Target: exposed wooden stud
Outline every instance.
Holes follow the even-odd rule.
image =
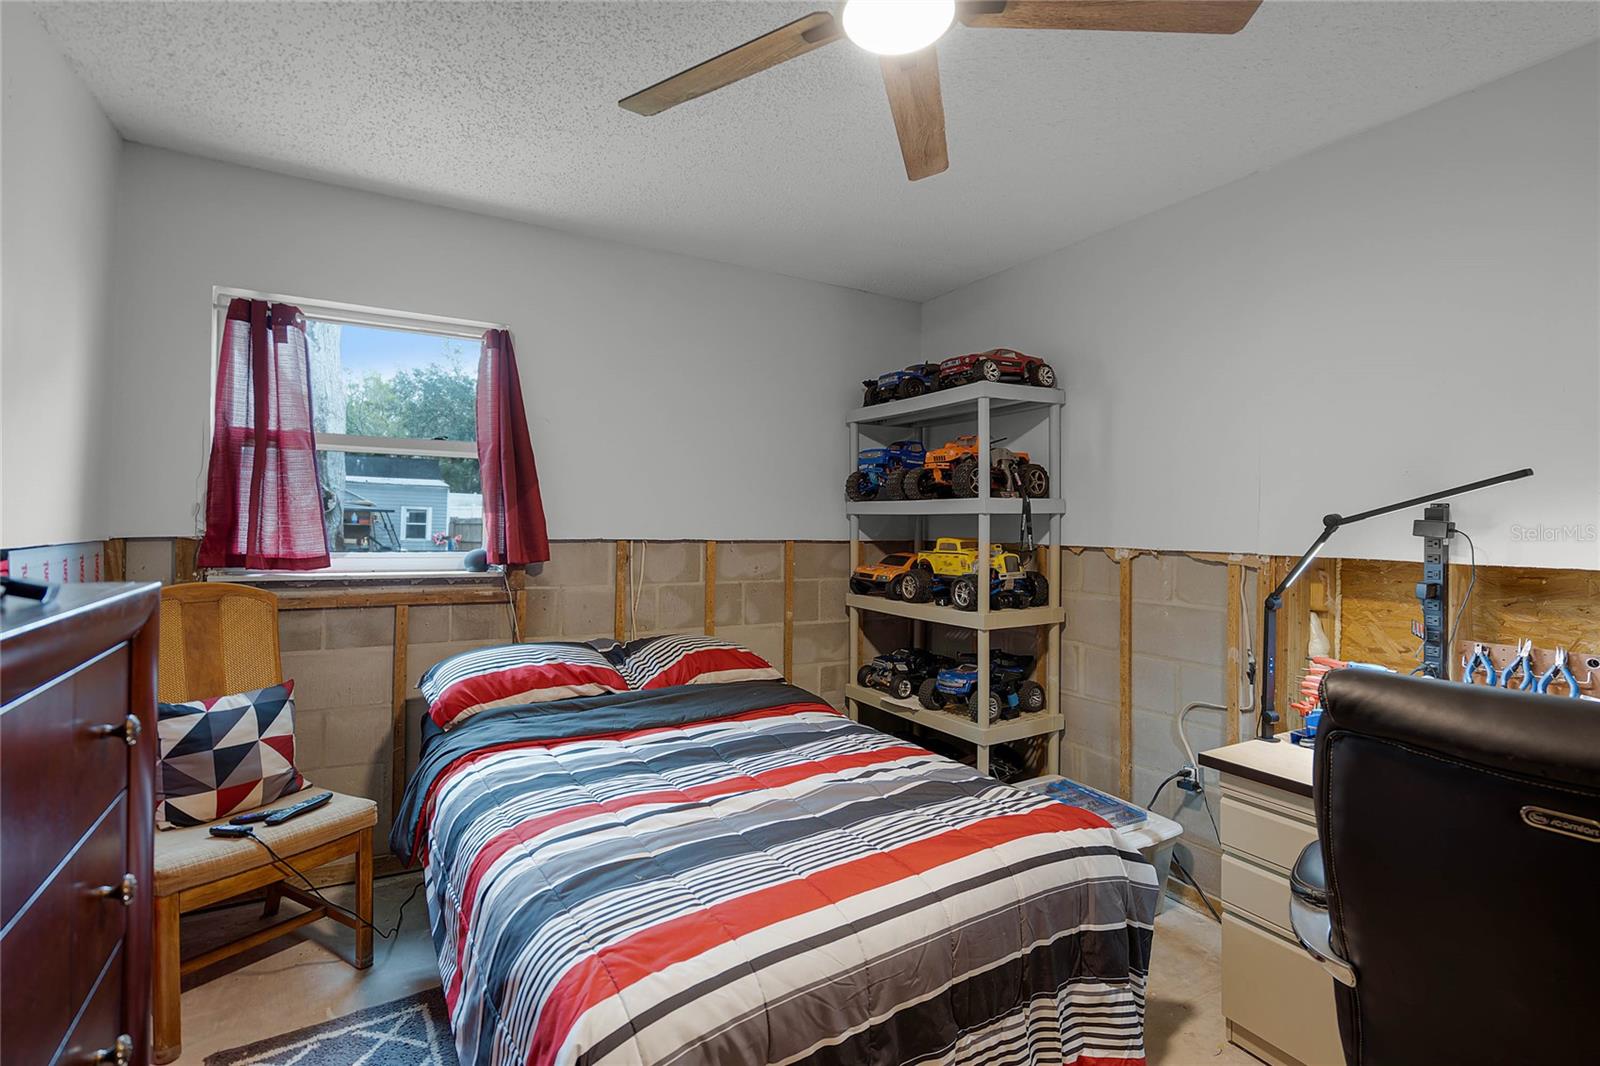
[[[119,538],[104,541],[102,556],[103,560],[102,571],[103,581],[126,581],[126,540]]]
[[[704,631],[706,635],[715,635],[716,603],[717,541],[708,539],[705,543],[704,590]]]
[[[1133,656],[1132,630],[1133,624],[1133,558],[1131,553],[1124,553],[1119,562],[1119,601],[1120,610],[1119,633],[1119,698],[1119,792],[1124,799],[1132,799],[1133,742],[1133,685],[1132,678]]]
[[[620,642],[627,639],[628,609],[628,599],[630,584],[629,564],[630,556],[630,543],[625,540],[618,540],[616,544],[615,586],[614,603],[614,639]]]
[[[1227,632],[1225,681],[1226,687],[1226,702],[1225,743],[1238,743],[1240,732],[1240,694],[1244,665],[1241,660],[1241,632],[1243,616],[1243,600],[1241,587],[1244,570],[1240,563],[1229,562],[1227,566],[1227,581],[1226,622]]]
[[[794,592],[795,546],[794,541],[785,541],[783,560],[784,588],[784,627],[783,640],[784,676],[792,681],[794,670]]]
[[[173,583],[178,584],[199,581],[199,573],[197,559],[199,540],[195,538],[175,538],[172,545],[173,555]]]
[[[405,707],[409,684],[408,675],[409,605],[399,604],[394,607],[391,691],[391,760],[390,771],[391,813],[397,815],[401,806],[406,780],[407,723],[405,716]]]

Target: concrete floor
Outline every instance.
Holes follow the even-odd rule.
[[[308,1026],[437,986],[439,976],[427,927],[426,906],[420,890],[405,910],[405,924],[396,939],[376,941],[372,968],[357,972],[344,962],[353,949],[353,934],[326,920],[185,979],[183,998],[183,1052],[179,1066],[200,1066],[208,1054]],[[1170,904],[1157,920],[1147,998],[1147,1047],[1149,1066],[1260,1066],[1257,1060],[1225,1042],[1220,1005],[1220,929],[1212,920],[1181,905]],[[251,930],[258,920],[258,908],[247,905],[185,919],[184,954],[190,955]],[[401,903],[419,880],[414,874],[380,880],[375,887],[376,924],[385,930],[392,926]],[[348,888],[328,893],[337,903],[350,903]]]

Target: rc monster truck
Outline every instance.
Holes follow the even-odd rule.
[[[884,692],[897,699],[905,700],[915,696],[922,684],[944,668],[955,664],[955,660],[920,649],[906,648],[875,657],[871,662],[862,666],[858,672],[857,681],[861,686]]]
[[[1027,678],[1034,662],[1032,657],[993,652],[990,656],[989,722],[1016,718],[1021,713],[1032,713],[1045,709],[1047,695],[1041,686]],[[941,709],[951,704],[964,704],[971,720],[979,721],[977,660],[974,655],[964,655],[958,664],[941,669],[935,677],[924,681],[917,692],[919,701],[927,709]]]

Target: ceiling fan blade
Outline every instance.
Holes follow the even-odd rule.
[[[918,52],[905,55],[881,57],[881,68],[908,178],[913,182],[944,171],[949,165],[936,48],[931,46]]]
[[[958,17],[966,26],[980,28],[1052,29],[1231,34],[1245,28],[1262,0],[968,0],[958,5]]]
[[[641,115],[649,116],[696,98],[821,47],[843,36],[843,30],[831,13],[818,10],[620,100],[618,106]]]

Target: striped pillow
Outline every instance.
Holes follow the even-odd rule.
[[[596,649],[581,643],[552,642],[488,647],[457,654],[434,665],[422,677],[418,686],[429,704],[431,718],[441,727],[447,729],[482,710],[499,706],[545,702],[626,690],[629,686],[614,664]]]
[[[623,673],[630,687],[636,690],[655,689],[678,685],[723,683],[743,681],[781,679],[783,674],[758,655],[742,646],[708,636],[662,636],[633,641],[624,646],[625,659]]]

